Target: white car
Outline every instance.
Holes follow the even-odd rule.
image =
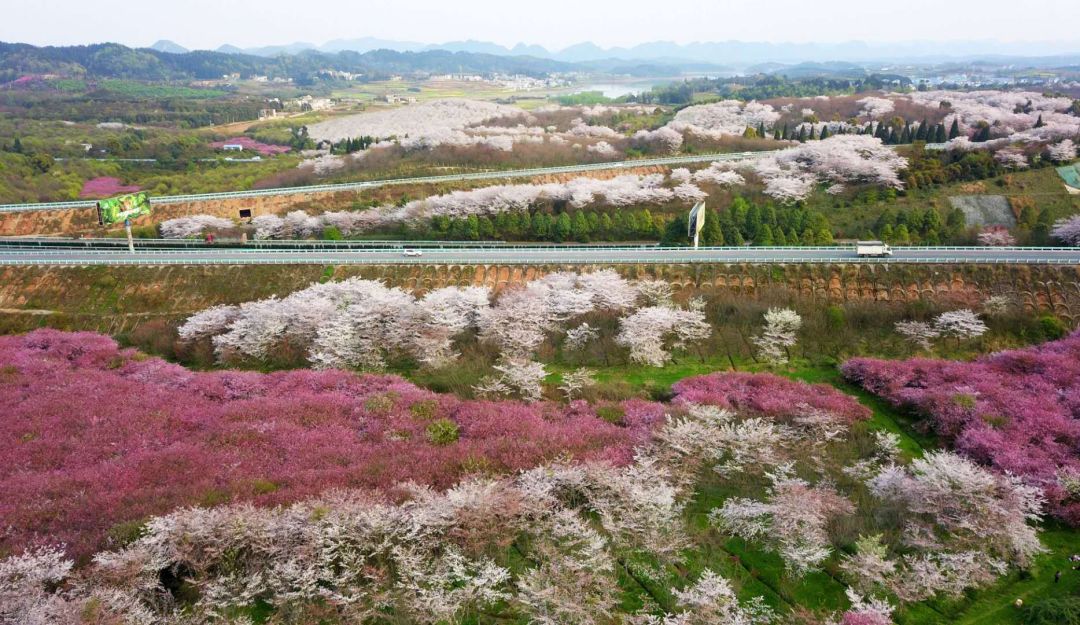
[[[418,257],[422,256],[422,251],[418,249],[407,249],[403,251],[403,256],[408,257]]]

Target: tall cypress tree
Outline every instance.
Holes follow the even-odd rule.
[[[783,140],[790,140],[791,138],[789,127],[787,122],[786,121],[783,127],[782,136]]]
[[[765,126],[763,121],[759,122],[758,132],[758,136],[761,138],[765,138],[766,137],[765,130]]]
[[[823,140],[828,138],[829,136],[829,132],[827,124],[826,126],[823,126],[820,137]]]
[[[1040,128],[1044,126],[1045,124],[1043,120],[1041,113],[1038,117],[1036,124],[1035,123],[1034,128]]]
[[[948,134],[948,141],[956,138],[960,135],[960,131],[957,117],[955,116]]]
[[[915,136],[915,141],[925,141],[927,138],[928,124],[925,118],[920,123],[916,131]]]
[[[936,125],[934,141],[936,143],[945,143],[947,139],[946,138],[946,132],[945,127],[943,123]]]

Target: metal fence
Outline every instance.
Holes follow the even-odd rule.
[[[694,265],[707,264],[733,265],[754,264],[876,264],[889,265],[910,264],[931,265],[935,264],[1024,265],[1080,265],[1080,259],[1043,257],[1023,258],[949,257],[886,258],[840,257],[710,257],[660,256],[643,258],[607,257],[530,258],[526,257],[510,258],[444,257],[434,260],[421,257],[375,258],[307,255],[303,256],[271,257],[256,255],[221,258],[176,258],[164,253],[147,255],[141,253],[134,256],[120,256],[92,258],[32,258],[22,259],[11,256],[0,256],[0,265],[34,266],[167,265],[189,266],[212,265],[557,265],[688,264]]]

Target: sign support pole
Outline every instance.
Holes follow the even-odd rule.
[[[134,249],[132,229],[131,219],[125,219],[124,224],[127,237],[129,253],[134,254],[135,250]]]

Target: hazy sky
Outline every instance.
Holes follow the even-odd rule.
[[[304,41],[320,44],[335,38],[373,37],[434,43],[467,39],[487,40],[509,46],[522,41],[556,49],[587,40],[605,47],[661,40],[681,42],[730,40],[799,42],[957,40],[1049,41],[1080,44],[1080,5],[1077,0],[1042,0],[1030,3],[1001,0],[905,0],[901,2],[865,2],[857,0],[772,0],[766,1],[728,0],[661,2],[654,0],[545,0],[525,2],[502,0],[3,0],[0,40],[55,45],[113,41],[143,47],[159,39],[171,39],[188,48],[214,48],[226,42],[243,47]]]

